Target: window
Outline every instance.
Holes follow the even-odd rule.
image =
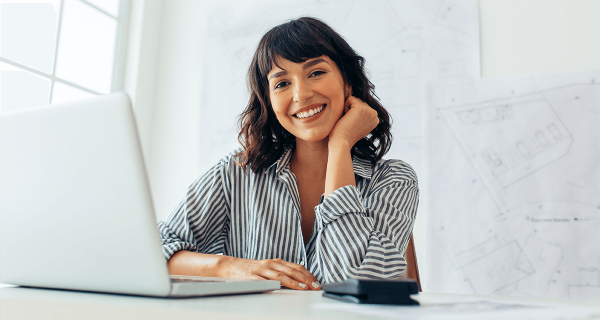
[[[0,112],[7,112],[54,103],[63,102],[122,90],[123,67],[125,58],[126,32],[129,4],[130,0],[29,0],[19,1],[1,0],[0,11]]]

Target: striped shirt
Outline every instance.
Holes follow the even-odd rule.
[[[315,217],[311,236],[305,246],[301,228],[300,199],[295,176],[290,169],[290,161],[294,148],[288,148],[276,162],[259,175],[239,167],[234,160],[235,151],[222,159],[206,173],[189,186],[185,197],[165,221],[158,221],[165,256],[167,260],[178,250],[212,254],[220,254],[247,259],[280,259],[305,266],[323,284],[349,279],[397,278],[406,268],[405,251],[412,232],[418,204],[418,186],[415,171],[406,163],[399,160],[380,160],[373,167],[369,161],[353,157],[356,186],[349,185],[339,188],[326,197],[321,196],[319,203],[315,208]]]

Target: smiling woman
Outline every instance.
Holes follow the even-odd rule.
[[[249,164],[253,171],[260,171],[280,157],[286,147],[296,143],[296,136],[283,128],[274,113],[275,99],[279,101],[281,88],[289,84],[296,85],[296,83],[285,79],[279,79],[273,84],[279,88],[270,86],[274,78],[279,78],[292,72],[283,65],[285,61],[296,64],[303,64],[301,69],[316,80],[323,78],[331,79],[331,74],[322,74],[333,71],[342,78],[336,78],[343,82],[337,92],[343,94],[343,99],[351,95],[363,101],[372,109],[376,111],[380,122],[369,134],[358,141],[352,149],[352,154],[376,162],[388,151],[391,144],[390,123],[390,116],[375,97],[373,85],[366,76],[363,57],[357,54],[339,34],[322,21],[312,18],[301,18],[275,27],[265,34],[259,44],[248,72],[248,83],[251,93],[249,104],[240,119],[240,132],[239,139],[244,149],[240,155],[244,158],[244,164]],[[260,139],[267,131],[272,131],[273,139]],[[317,64],[321,67],[327,66],[328,71],[316,68]]]
[[[304,17],[284,23],[268,31],[261,39],[248,72],[250,101],[241,115],[239,141],[243,147],[224,158],[190,186],[184,199],[165,221],[159,221],[165,254],[171,274],[203,275],[220,277],[280,280],[283,285],[297,290],[320,289],[320,282],[330,283],[351,278],[397,278],[406,268],[405,253],[415,219],[418,202],[417,178],[412,168],[401,160],[382,160],[391,143],[390,120],[387,112],[375,97],[374,87],[366,77],[363,58],[352,49],[341,36],[320,20]]]

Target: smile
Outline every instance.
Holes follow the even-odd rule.
[[[314,116],[314,115],[319,113],[325,108],[326,104],[323,104],[323,105],[313,109],[295,114],[294,116],[300,119],[307,118]]]

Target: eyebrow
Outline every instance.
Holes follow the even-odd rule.
[[[322,62],[329,64],[325,59],[319,58],[320,59],[315,59],[305,63],[302,67],[303,70],[305,70],[320,63],[324,63]],[[286,75],[288,72],[285,70],[281,71],[280,71],[273,74],[269,77],[269,80]]]
[[[281,71],[280,71],[273,74],[269,77],[269,80],[286,75],[288,72],[285,70]]]
[[[312,60],[308,62],[303,65],[302,69],[305,70],[311,67],[320,63],[324,62],[328,64],[329,63],[325,60],[321,58],[313,60]]]

